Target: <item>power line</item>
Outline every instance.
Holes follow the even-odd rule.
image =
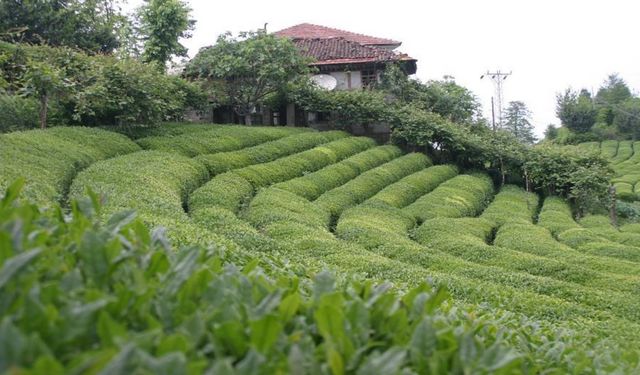
[[[485,74],[481,75],[480,79],[487,77],[491,79],[494,85],[495,94],[495,98],[497,102],[498,125],[502,125],[502,121],[503,95],[503,84],[507,77],[513,73],[511,71],[507,73],[499,70],[493,72],[487,71]],[[494,132],[496,130],[496,126],[495,115],[493,115],[492,124]],[[494,112],[494,102],[492,96],[492,115]]]

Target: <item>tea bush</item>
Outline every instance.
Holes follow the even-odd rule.
[[[371,202],[381,202],[393,207],[402,208],[412,203],[421,196],[431,191],[443,182],[456,176],[458,172],[458,167],[451,165],[439,165],[430,167],[405,177],[399,181],[386,187],[368,200]]]
[[[505,185],[500,190],[488,207],[483,212],[481,217],[487,220],[494,222],[496,227],[500,227],[506,223],[513,223],[515,222],[528,224],[532,222],[533,218],[537,211],[538,205],[538,197],[536,194],[527,192],[521,188],[513,185]]]
[[[291,155],[269,162],[246,167],[218,175],[193,193],[189,203],[191,207],[202,204],[222,207],[237,213],[243,203],[254,194],[255,189],[291,179],[319,169],[370,148],[376,144],[371,138],[357,137],[350,137],[330,142],[306,151]]]
[[[139,150],[138,146],[123,135],[98,129],[88,128],[73,128],[62,127],[43,130],[35,130],[5,134],[0,134],[0,189],[4,189],[14,180],[19,177],[24,177],[26,181],[23,197],[43,205],[46,205],[64,200],[70,184],[76,173],[99,160],[129,153]]]
[[[615,157],[616,156],[618,152],[619,142],[615,140],[604,140],[606,141],[602,141],[600,151],[601,155],[607,159],[611,159]]]
[[[268,142],[255,146],[236,151],[199,155],[196,159],[206,165],[211,175],[214,176],[234,169],[238,169],[246,166],[268,162],[294,153],[298,153],[303,151],[334,140],[347,137],[347,133],[339,131],[329,131],[327,132],[309,132],[291,135],[277,140]]]
[[[71,187],[70,196],[77,198],[85,194],[86,189],[89,188],[104,197],[106,203],[103,208],[104,214],[112,214],[119,211],[129,209],[135,209],[144,214],[163,216],[170,218],[181,217],[187,217],[182,207],[190,192],[207,180],[208,176],[206,168],[201,164],[191,159],[181,155],[157,151],[142,151],[99,162],[95,164],[78,174]]]
[[[366,171],[392,160],[402,154],[400,149],[394,146],[379,146],[367,150],[347,158],[337,163],[325,167],[315,172],[283,182],[274,185],[275,187],[292,192],[309,200],[314,200],[324,193],[346,183]]]
[[[491,198],[494,189],[492,180],[485,174],[476,173],[469,175],[459,175],[443,183],[431,192],[423,196],[410,205],[405,208],[406,212],[418,219],[421,222],[431,218],[442,217],[452,217],[473,216],[480,212],[486,205],[487,200]]]
[[[314,203],[330,213],[332,217],[336,218],[347,208],[357,204],[376,194],[386,186],[397,181],[406,176],[431,165],[431,160],[423,154],[414,153],[400,157],[378,167],[374,168],[359,175],[345,184],[326,192],[319,197]]]
[[[513,373],[539,367],[536,357],[518,348],[518,336],[530,330],[513,324],[507,336],[494,334],[504,324],[499,317],[479,310],[472,313],[451,308],[450,299],[444,289],[421,283],[402,295],[385,284],[357,281],[339,287],[329,273],[319,273],[308,288],[282,267],[264,270],[251,263],[237,266],[228,262],[225,253],[212,249],[193,247],[174,251],[166,246],[161,233],[152,233],[130,215],[116,215],[102,225],[91,216],[88,203],[76,204],[70,220],[64,221],[59,217],[42,217],[35,206],[16,206],[6,198],[0,204],[0,237],[8,240],[2,256],[3,303],[0,312],[1,371],[41,374],[84,372],[170,373],[233,372],[251,369],[251,373],[295,372],[315,368],[334,373],[357,372],[372,373],[466,371]],[[20,221],[24,231],[10,230]],[[266,275],[264,271],[278,275],[275,279]]]
[[[295,128],[273,127],[252,127],[250,132],[244,126],[211,126],[211,130],[191,132],[167,136],[163,135],[153,136],[138,139],[136,142],[145,149],[173,152],[192,157],[197,155],[231,151],[236,150],[285,137],[300,131]]]

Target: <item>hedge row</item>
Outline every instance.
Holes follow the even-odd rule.
[[[238,218],[233,212],[227,209],[215,206],[210,207],[204,207],[194,210],[189,213],[193,222],[203,228],[225,237],[233,241],[237,244],[253,252],[269,252],[276,251],[279,247],[277,242],[257,230],[247,222]]]
[[[471,263],[464,266],[459,262],[449,262],[449,272],[460,272],[468,276],[482,280],[503,283],[519,289],[533,292],[578,303],[593,310],[588,313],[594,318],[604,312],[610,312],[623,319],[640,322],[639,302],[629,302],[633,292],[638,286],[637,281],[613,286],[609,285],[615,281],[624,280],[624,276],[614,276],[602,274],[564,262],[515,251],[503,247],[486,245],[485,241],[488,229],[492,228],[492,224],[480,219],[469,219],[461,225],[458,219],[428,219],[415,233],[417,241],[432,249],[438,249],[456,257]],[[593,282],[597,278],[605,283]],[[475,236],[483,230],[482,236]],[[456,263],[459,270],[454,271]]]
[[[568,205],[566,201],[559,197],[547,197],[544,201],[538,219],[538,224],[551,232],[555,236],[557,236],[564,231],[581,227],[574,220],[570,206]]]
[[[458,174],[458,168],[453,165],[440,165],[433,166],[405,177],[399,181],[388,186],[369,199],[369,202],[380,202],[396,208],[402,208],[414,202],[421,196],[430,192],[445,181],[454,177]]]
[[[536,194],[527,192],[518,186],[512,185],[504,185],[494,199],[483,212],[481,217],[495,223],[496,229],[507,223],[519,222],[527,224],[532,222],[533,218],[537,211],[539,198]]]
[[[619,142],[615,140],[606,140],[601,143],[600,154],[603,157],[608,160],[612,159],[617,155],[618,151]]]
[[[370,138],[362,137],[349,137],[324,144],[310,150],[295,154],[267,163],[259,164],[247,167],[234,171],[234,172],[248,180],[255,188],[267,186],[294,178],[315,171],[344,159],[355,154],[375,146],[375,141]]]
[[[426,155],[418,153],[414,153],[403,156],[363,173],[346,183],[321,195],[314,203],[331,214],[332,217],[336,218],[347,208],[355,205],[374,195],[386,186],[399,180],[404,177],[431,165],[431,161]]]
[[[154,151],[142,151],[96,163],[79,174],[72,184],[70,195],[75,199],[84,196],[88,187],[104,199],[101,215],[107,217],[117,212],[134,209],[140,218],[153,227],[160,227],[168,229],[168,236],[176,246],[196,244],[231,250],[238,253],[242,250],[230,239],[199,226],[188,217],[183,207],[190,192],[207,180],[208,172],[203,165],[187,157],[173,153]]]
[[[562,358],[547,360],[547,350],[530,350],[515,338],[534,336],[536,342],[549,339],[566,344],[565,340],[546,326],[527,322],[505,315],[492,315],[480,309],[452,309],[446,290],[420,282],[405,293],[367,281],[336,285],[336,280],[328,273],[318,274],[308,285],[286,271],[285,267],[257,268],[255,264],[235,263],[230,253],[194,246],[175,251],[167,246],[163,234],[150,231],[139,221],[113,217],[110,225],[103,225],[81,211],[74,211],[70,218],[43,217],[35,207],[17,206],[5,201],[0,203],[0,238],[10,238],[0,260],[1,265],[20,264],[2,283],[4,303],[0,305],[0,343],[3,349],[0,372],[42,374],[85,373],[217,373],[304,373],[311,368],[321,372],[343,373],[458,372],[462,369],[477,373],[527,371],[537,372],[542,366],[563,369],[581,364],[584,356],[573,354],[568,365]],[[510,335],[496,335],[497,330],[507,330]],[[23,231],[11,231],[19,225]],[[572,345],[584,344],[582,339]]]
[[[500,228],[497,233],[494,244],[501,247],[516,250],[511,252],[512,258],[511,264],[517,269],[521,267],[534,267],[539,270],[546,268],[558,270],[554,275],[547,273],[543,274],[559,279],[603,290],[609,289],[624,292],[635,293],[640,287],[640,275],[622,275],[614,273],[616,262],[609,262],[605,259],[595,259],[581,254],[584,260],[574,258],[582,258],[566,246],[555,241],[547,231],[532,224],[514,223],[509,223]],[[549,252],[552,256],[545,255],[539,256],[543,252]],[[596,269],[584,264],[589,263],[597,268]],[[552,255],[556,253],[565,253],[559,256]],[[537,234],[542,240],[537,241]]]
[[[402,154],[401,150],[394,146],[386,145],[388,146],[379,146],[362,152],[336,163],[323,168],[315,172],[274,185],[275,187],[292,192],[309,200],[314,200],[324,193],[346,183],[364,172],[394,159]]]
[[[495,239],[494,244],[515,250],[554,259],[579,266],[599,272],[630,276],[636,278],[640,273],[640,265],[634,263],[607,257],[595,256],[586,254],[569,246],[557,241],[546,228],[539,226],[514,224],[514,226],[508,225],[498,231]],[[511,230],[517,231],[517,237],[508,235]],[[526,231],[521,229],[526,227]]]
[[[154,136],[138,139],[136,142],[145,149],[171,152],[193,157],[197,155],[231,151],[236,150],[281,138],[301,131],[296,128],[274,127],[252,127],[221,125],[212,125],[212,130],[191,132],[176,135],[160,136]]]
[[[620,243],[625,245],[640,246],[640,234],[628,233],[621,231],[612,225],[609,217],[604,215],[590,215],[580,219],[580,225],[603,237],[611,241]]]
[[[453,217],[474,216],[480,212],[486,205],[487,201],[491,198],[494,189],[492,180],[485,174],[476,173],[468,175],[459,175],[445,182],[429,193],[420,198],[410,205],[405,208],[406,212],[418,219],[419,222],[438,217]]]
[[[218,175],[193,193],[189,201],[189,207],[194,209],[200,206],[218,206],[237,213],[243,203],[253,195],[255,189],[301,176],[306,173],[315,171],[369,148],[375,146],[375,141],[369,138],[361,137],[348,137],[324,144],[315,148],[266,163],[246,167]]]
[[[546,199],[541,211],[538,224],[550,230],[559,241],[584,253],[595,255],[611,257],[636,262],[640,262],[640,248],[634,246],[619,244],[601,236],[588,228],[584,228],[574,221],[571,215],[571,211],[567,203],[559,198],[553,197]]]
[[[262,228],[272,223],[279,222],[291,222],[303,224],[310,227],[321,229],[328,229],[330,224],[330,216],[329,212],[311,202],[306,199],[291,192],[274,187],[262,190],[258,193],[251,202],[247,211],[246,217],[249,222],[258,228]]]
[[[268,162],[291,154],[300,152],[317,146],[324,143],[347,137],[347,133],[340,131],[330,131],[326,132],[311,132],[296,134],[292,135],[272,141],[266,142],[259,145],[242,149],[237,151],[223,152],[212,154],[197,155],[196,159],[206,165],[211,175],[214,176],[235,169],[237,169],[251,165]]]
[[[633,323],[613,317],[604,312],[558,299],[528,292],[524,289],[511,287],[508,280],[518,277],[496,268],[480,266],[481,270],[477,272],[471,264],[446,255],[436,256],[433,251],[425,249],[392,231],[385,232],[374,229],[368,232],[381,244],[386,240],[387,246],[379,246],[367,251],[357,244],[337,240],[326,228],[326,216],[312,214],[313,203],[273,188],[260,191],[246,213],[268,235],[278,241],[284,256],[308,267],[318,269],[326,265],[348,273],[361,273],[370,277],[386,279],[401,284],[414,282],[420,278],[429,277],[445,283],[451,288],[455,296],[467,301],[491,300],[493,304],[540,317],[552,317],[556,319],[573,319],[579,321],[584,317],[607,320],[607,324],[591,321],[579,323],[588,325],[590,330],[610,333],[614,331],[625,339],[636,340],[631,332],[638,332]],[[525,276],[521,283],[525,287],[531,289],[545,280]],[[372,227],[372,223],[378,222],[378,229],[394,226],[380,221],[366,219],[361,221]],[[366,232],[361,227],[350,233],[357,235]],[[435,268],[423,270],[419,265]],[[349,210],[343,214],[350,218]],[[488,232],[492,225],[487,222]],[[340,220],[337,226],[342,229]],[[405,228],[411,225],[405,222]],[[359,210],[362,206],[351,209]],[[394,210],[402,215],[402,211]]]
[[[600,142],[593,141],[591,142],[586,142],[578,144],[577,147],[579,150],[590,153],[599,154],[600,152]]]
[[[619,303],[630,296],[608,291],[594,290],[555,280],[533,276],[511,271],[506,263],[500,269],[489,262],[485,265],[476,264],[438,252],[437,247],[424,248],[406,239],[406,229],[410,227],[412,220],[400,211],[387,205],[366,203],[360,206],[347,210],[341,217],[337,226],[337,232],[340,237],[363,246],[374,253],[400,261],[408,265],[419,265],[425,267],[430,275],[439,281],[447,284],[455,296],[464,300],[483,300],[528,314],[547,316],[557,318],[561,315],[568,319],[577,319],[588,316],[592,319],[603,319],[613,298],[620,297],[614,301],[616,314],[635,317],[633,310]],[[443,240],[447,243],[457,243],[463,249],[479,245],[485,248],[473,248],[480,254],[487,250],[492,251],[482,240],[470,243],[457,241],[471,232],[483,238],[488,236],[492,229],[491,223],[481,219],[465,218],[461,219],[433,219],[428,223],[443,220],[439,229],[449,232]],[[614,329],[622,334],[630,322],[624,319],[610,317],[606,325],[612,324],[606,329]],[[594,301],[578,304],[573,301],[583,301],[586,295],[591,297],[593,292]],[[432,230],[426,235],[430,237],[438,234]],[[533,301],[546,301],[541,305],[536,305]]]
[[[171,216],[186,215],[183,209],[183,205],[190,192],[206,181],[208,177],[207,169],[201,164],[191,159],[181,155],[157,151],[141,151],[96,163],[80,173],[74,181],[71,188],[71,196],[78,198],[84,195],[87,187],[106,198],[106,203],[103,209],[107,214],[129,209],[135,209],[142,213]]]
[[[618,147],[616,156],[611,159],[611,163],[615,165],[624,161],[628,159],[632,156],[634,152],[633,147],[633,141],[620,141]]]
[[[620,231],[626,233],[631,233],[640,234],[640,223],[630,223],[623,225],[620,227]]]
[[[26,181],[23,197],[40,204],[47,205],[64,200],[70,184],[77,172],[100,160],[137,151],[139,147],[125,136],[115,133],[93,128],[73,127],[62,127],[43,130],[36,130],[4,134],[0,135],[0,192],[17,178],[24,177]]]

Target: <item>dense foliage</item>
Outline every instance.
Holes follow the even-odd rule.
[[[110,53],[120,46],[116,29],[126,22],[126,18],[119,14],[119,5],[117,1],[109,0],[10,0],[0,2],[0,38],[8,41],[32,44],[45,44],[53,46],[66,46],[80,49],[93,53]]]
[[[141,31],[144,39],[144,50],[142,55],[143,61],[157,64],[161,70],[164,70],[166,64],[173,55],[183,57],[187,56],[187,49],[180,43],[180,39],[190,37],[189,31],[193,30],[195,24],[195,20],[189,18],[189,14],[190,10],[187,4],[179,0],[147,0],[145,4],[139,9]]]
[[[508,184],[494,196],[494,185],[486,173],[462,172],[452,165],[434,166],[423,153],[406,154],[393,145],[377,146],[371,139],[351,137],[341,132],[301,133],[293,129],[175,124],[136,131],[140,145],[165,150],[126,151],[134,143],[119,135],[108,146],[98,142],[108,138],[93,129],[64,128],[18,133],[23,136],[5,139],[10,146],[41,135],[80,142],[93,154],[70,172],[72,202],[63,215],[49,200],[48,211],[15,201],[17,189],[10,189],[0,207],[0,273],[4,299],[0,329],[0,367],[41,373],[79,371],[154,372],[271,372],[334,373],[386,373],[392,362],[399,369],[421,373],[634,372],[637,361],[640,304],[631,297],[640,284],[637,245],[640,231],[631,224],[620,230],[608,224],[607,217],[587,216],[577,223],[566,201],[556,198],[546,199],[537,226],[538,196]],[[211,178],[203,161],[216,160],[213,153],[189,158],[207,150],[221,150],[239,164]],[[417,331],[429,333],[432,351],[420,343],[427,368],[414,360]],[[411,318],[432,297],[435,307]],[[340,278],[334,281],[322,270],[332,268]],[[418,328],[431,316],[432,330]],[[223,161],[217,160],[211,170],[217,173]],[[435,285],[446,285],[452,299]],[[38,186],[43,189],[54,180],[42,180]],[[143,224],[162,227],[150,233]],[[393,283],[375,287],[383,279]]]
[[[230,32],[219,36],[214,46],[202,48],[199,52],[187,65],[185,73],[188,77],[210,81],[221,98],[217,98],[223,104],[231,105],[239,116],[244,116],[246,124],[251,124],[251,114],[271,96],[285,89],[288,85],[300,80],[307,80],[307,75],[310,71],[308,66],[309,60],[303,57],[292,42],[286,38],[280,38],[272,34],[267,34],[263,29],[258,31],[242,32],[235,38]]]
[[[156,123],[182,117],[185,108],[201,106],[204,96],[197,86],[187,82],[178,77],[166,75],[153,67],[134,60],[119,60],[112,56],[90,56],[70,49],[0,43],[0,73],[3,84],[0,97],[12,97],[1,101],[8,111],[21,112],[26,102],[15,97],[18,95],[39,100],[42,125],[49,116],[55,124],[111,125]],[[27,122],[23,116],[0,126],[4,130],[15,128]],[[47,109],[51,110],[48,117]]]
[[[590,141],[636,139],[640,136],[640,102],[637,96],[634,96],[625,81],[616,74],[612,74],[603,83],[594,98],[587,90],[583,89],[578,93],[570,89],[558,95],[557,113],[564,127],[560,128],[560,132],[546,135],[546,139],[562,144],[574,144]]]

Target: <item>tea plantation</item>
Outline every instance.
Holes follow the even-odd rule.
[[[316,132],[298,128],[171,124],[124,135],[104,130],[65,127],[0,135],[0,212],[0,373],[33,374],[101,373],[216,374],[401,374],[640,373],[640,225],[611,226],[607,217],[594,215],[575,221],[568,203],[558,197],[543,198],[514,185],[497,186],[485,172],[435,164],[423,153],[404,153],[398,148],[338,131]],[[640,172],[640,143],[608,142],[578,146],[608,156],[615,165],[619,194],[638,199]]]

